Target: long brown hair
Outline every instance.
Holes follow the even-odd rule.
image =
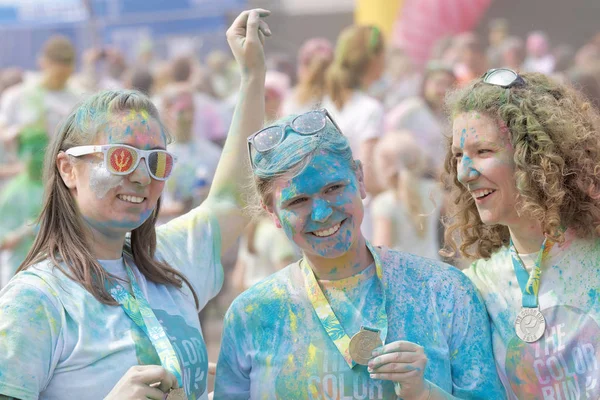
[[[526,73],[521,75],[526,83],[509,89],[482,83],[480,78],[467,87],[457,90],[450,95],[447,102],[452,118],[462,113],[474,111],[485,115],[498,122],[499,127],[507,127],[514,152],[516,186],[519,194],[518,211],[542,222],[543,233],[558,243],[564,240],[564,228],[572,228],[578,237],[593,237],[600,235],[600,138],[598,134],[600,114],[580,93],[544,75],[535,73]],[[445,165],[445,182],[451,189],[454,209],[450,214],[445,234],[446,246],[443,255],[452,256],[458,251],[465,257],[488,258],[510,240],[508,227],[501,225],[485,225],[480,218],[476,205],[471,194],[457,179],[457,161],[452,153],[450,136]]]
[[[59,153],[75,146],[92,144],[100,127],[110,122],[110,117],[120,113],[132,111],[145,111],[164,129],[157,110],[148,97],[138,91],[103,91],[91,97],[73,111],[51,141],[46,153],[44,168],[44,178],[45,186],[42,210],[38,221],[39,231],[29,252],[17,272],[25,270],[37,263],[48,260],[68,277],[81,285],[99,301],[108,305],[118,304],[107,291],[104,284],[112,275],[107,273],[98,262],[90,249],[81,215],[71,193],[60,176],[56,162]],[[179,272],[163,261],[159,261],[154,258],[156,250],[156,237],[155,224],[160,206],[160,200],[151,216],[139,227],[131,232],[130,242],[126,242],[124,252],[130,254],[139,270],[149,280],[158,284],[173,285],[181,289],[183,281],[187,284],[192,292],[197,308],[199,303],[196,294],[188,280]]]
[[[343,94],[345,89],[356,89],[360,87],[362,78],[367,71],[373,59],[379,56],[384,49],[384,40],[381,32],[376,26],[352,26],[343,30],[338,38],[335,51],[334,59],[327,73],[327,93],[338,109],[342,109],[344,105],[344,101]]]
[[[332,46],[327,39],[317,38],[313,38],[303,44],[298,53],[299,68],[302,68],[303,73],[297,87],[296,100],[300,105],[305,105],[312,101],[320,101],[323,97],[325,93],[326,79],[326,73],[333,60],[333,51]]]

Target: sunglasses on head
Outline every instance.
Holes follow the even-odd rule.
[[[510,69],[506,68],[489,69],[482,77],[482,81],[487,84],[498,86],[506,89],[511,88],[515,86],[522,86],[526,83],[524,79],[516,72]]]
[[[297,116],[289,122],[281,125],[274,125],[264,128],[250,136],[248,139],[248,149],[251,166],[254,168],[252,154],[252,150],[263,153],[273,149],[283,142],[287,135],[287,127],[290,127],[295,133],[305,136],[313,136],[319,133],[326,125],[328,118],[341,134],[341,130],[326,109],[321,109],[307,112]]]
[[[164,150],[141,150],[131,146],[120,144],[112,144],[108,145],[90,145],[73,147],[65,151],[66,154],[76,157],[97,153],[103,153],[105,165],[109,172],[116,175],[127,175],[133,172],[137,167],[141,159],[144,159],[149,173],[152,178],[159,181],[164,181],[168,179],[172,172],[176,159],[174,155]]]

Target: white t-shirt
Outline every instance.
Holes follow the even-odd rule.
[[[121,306],[108,306],[97,301],[90,293],[45,261],[17,274],[0,293],[0,394],[24,400],[85,399],[103,399],[130,368],[136,365],[161,364],[157,354],[148,337],[124,312]],[[191,283],[199,299],[200,309],[219,292],[223,281],[223,271],[220,261],[221,242],[218,224],[204,209],[198,208],[157,229],[157,259],[166,261],[185,275]],[[198,314],[191,291],[184,283],[181,289],[154,283],[146,279],[129,259],[139,285],[164,328],[179,358],[188,399],[206,399],[208,363],[206,347],[202,335]],[[99,261],[107,271],[126,278],[123,260]]]
[[[515,274],[509,249],[505,247],[499,250],[488,260],[478,260],[465,271],[479,290],[485,302],[492,324],[494,356],[500,377],[509,394],[509,398],[514,400],[585,399],[595,400],[600,398],[600,239],[576,239],[571,231],[567,231],[565,244],[553,246],[543,263],[539,291],[539,301],[540,309],[546,320],[545,336],[535,343],[525,343],[516,336],[514,325],[516,317],[522,307],[522,294]]]
[[[84,97],[68,86],[62,90],[56,91],[46,90],[39,85],[38,78],[30,78],[32,80],[8,89],[2,96],[2,101],[0,105],[0,123],[8,127],[35,124],[45,119],[48,134],[51,138],[72,110]]]
[[[376,196],[371,204],[372,213],[374,218],[380,217],[389,219],[392,224],[392,237],[391,248],[401,251],[432,259],[440,260],[438,238],[438,233],[440,213],[443,203],[443,193],[435,181],[422,180],[419,189],[419,193],[423,203],[423,209],[425,216],[425,237],[419,237],[408,210],[397,198],[395,190],[388,190]]]
[[[248,251],[248,238],[246,235],[242,237],[240,244],[238,255],[245,263],[244,278],[245,287],[250,287],[278,270],[281,263],[287,260],[288,262],[299,259],[300,255],[283,230],[276,227],[270,219],[264,218],[259,221],[254,234],[254,247],[257,252],[253,254]]]
[[[299,104],[297,100],[297,88],[295,88],[287,94],[283,102],[281,109],[281,115],[284,117],[291,115],[298,115],[313,110],[321,108],[321,99],[313,99],[304,104]]]
[[[343,109],[339,110],[328,96],[323,99],[323,107],[327,109],[344,134],[348,139],[355,159],[360,159],[360,147],[363,142],[383,135],[384,110],[382,104],[377,100],[360,91],[355,91],[348,101],[344,105]]]
[[[350,368],[330,337],[353,336],[363,326],[374,326],[379,305],[385,300],[388,325],[386,344],[401,340],[413,342],[423,347],[428,359],[424,377],[459,399],[504,399],[503,389],[493,364],[488,320],[484,307],[473,285],[457,270],[442,263],[386,249],[380,249],[384,281],[377,279],[375,264],[345,279],[318,282],[325,296],[344,330],[320,321],[308,297],[303,275],[296,262],[255,285],[236,298],[225,316],[222,341],[215,384],[215,399],[237,400],[258,399],[272,400],[276,399],[297,400],[323,399],[334,400],[397,399],[392,381],[371,379],[366,366],[358,365]]]

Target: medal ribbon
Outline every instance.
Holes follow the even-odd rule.
[[[513,266],[522,294],[522,306],[529,308],[538,308],[538,295],[541,276],[541,264],[552,248],[554,243],[553,242],[547,243],[547,239],[545,239],[537,256],[534,266],[530,274],[528,273],[520,257],[519,257],[511,238],[510,243],[510,250]]]
[[[124,256],[123,258],[128,276],[130,280],[133,295],[121,285],[115,282],[109,282],[106,286],[111,295],[121,306],[125,312],[143,332],[147,335],[154,347],[161,361],[162,366],[176,377],[180,388],[183,388],[182,370],[175,351],[162,326],[159,322],[137,283],[134,275]]]
[[[335,314],[316,279],[314,273],[304,260],[301,260],[299,264],[304,277],[308,297],[323,327],[351,369],[357,364],[351,359],[349,348],[350,338]],[[368,241],[365,242],[374,259],[376,268],[376,273],[383,287],[383,300],[378,309],[375,324],[376,329],[380,332],[384,344],[387,336],[388,324],[386,309],[385,286],[383,286],[383,275],[381,261],[377,253]]]

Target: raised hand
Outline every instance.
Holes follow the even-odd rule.
[[[229,45],[237,62],[241,69],[243,78],[253,74],[264,74],[266,69],[265,64],[264,46],[265,36],[271,36],[271,31],[263,18],[270,15],[270,11],[262,9],[253,9],[241,13],[234,21],[226,34]]]

